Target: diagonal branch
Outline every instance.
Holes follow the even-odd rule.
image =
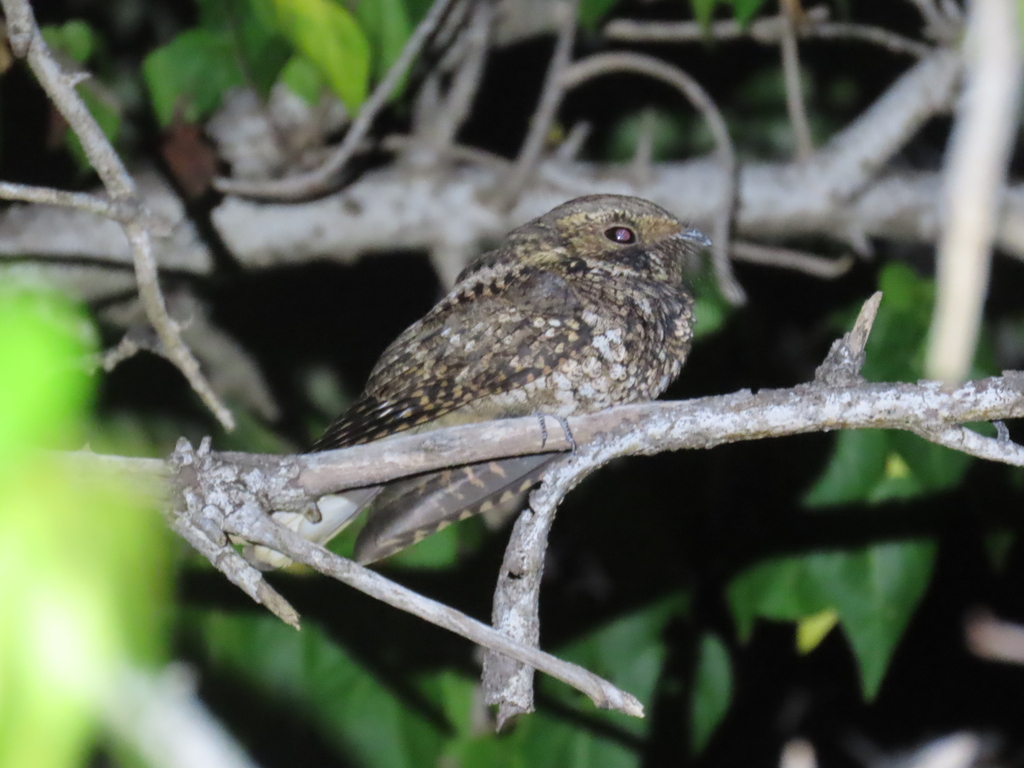
[[[91,164],[100,177],[109,196],[111,208],[106,212],[121,223],[131,249],[139,295],[147,317],[157,333],[167,356],[185,376],[192,388],[226,429],[234,429],[234,417],[221,401],[201,371],[198,362],[182,339],[177,325],[168,314],[164,298],[159,286],[151,238],[152,217],[144,208],[135,183],[74,87],[74,79],[62,72],[46,45],[27,0],[1,0],[10,27],[12,50],[25,58],[42,87],[78,138]],[[83,196],[56,195],[50,202],[81,208],[87,206]]]
[[[628,52],[596,54],[576,62],[565,70],[562,76],[563,89],[568,91],[593,78],[617,72],[632,72],[657,79],[677,89],[693,106],[708,124],[715,142],[717,158],[721,168],[721,195],[717,203],[712,236],[715,273],[722,293],[732,304],[742,304],[745,300],[745,293],[733,274],[728,256],[731,224],[736,203],[737,173],[736,155],[725,121],[713,100],[698,82],[682,69],[651,56]]]
[[[264,199],[295,201],[323,194],[338,186],[341,172],[359,149],[377,116],[430,36],[441,22],[452,0],[434,0],[430,9],[406,42],[399,56],[362,107],[342,141],[323,164],[313,171],[277,180],[254,181],[217,178],[213,184],[220,192]]]
[[[575,37],[579,0],[561,0],[558,7],[559,18],[559,31],[555,49],[550,60],[538,106],[531,117],[527,135],[521,147],[514,166],[503,184],[500,199],[503,208],[510,208],[516,201],[538,164],[552,123],[566,91],[573,87],[567,84],[564,75],[570,63]]]

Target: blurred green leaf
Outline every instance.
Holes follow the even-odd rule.
[[[725,0],[690,0],[690,4],[696,19],[705,27],[709,25],[716,6]]]
[[[49,25],[41,27],[42,36],[49,47],[65,53],[80,64],[86,63],[92,56],[96,48],[96,39],[91,27],[84,21],[77,19],[72,19],[59,26]]]
[[[35,449],[79,440],[93,384],[82,372],[86,356],[93,351],[94,335],[86,318],[60,296],[0,288],[0,473],[0,615],[0,765],[24,765],[43,768],[77,765],[88,752],[97,703],[107,696],[119,666],[155,662],[165,658],[164,625],[168,592],[166,530],[136,481],[133,487]]]
[[[850,503],[866,499],[884,477],[887,447],[886,433],[881,430],[844,430],[836,436],[833,456],[822,475],[803,498],[803,504],[810,507],[817,507]]]
[[[583,28],[589,31],[596,31],[599,24],[610,11],[617,4],[618,0],[580,0],[578,12],[578,16],[580,24]]]
[[[282,30],[273,0],[197,0],[199,11],[199,26],[207,30],[221,34],[231,40],[237,66],[250,85],[265,97],[293,51]]]
[[[691,713],[691,724],[692,750],[695,755],[703,751],[715,730],[728,710],[732,695],[732,670],[728,650],[720,638],[712,633],[705,633],[701,638],[698,652]]]
[[[185,122],[197,122],[218,107],[223,93],[230,88],[245,85],[245,80],[239,66],[230,32],[199,28],[183,32],[166,45],[156,49],[147,56],[143,64],[143,74],[150,92],[154,110],[160,125],[165,128],[174,121],[176,114]]]
[[[734,10],[735,17],[741,24],[745,24],[752,19],[761,8],[765,4],[766,0],[731,0]]]
[[[746,24],[764,4],[765,0],[689,0],[695,17],[701,24],[707,26],[710,22],[716,6],[720,4],[730,5],[735,19],[742,24]]]
[[[665,110],[649,108],[628,113],[618,120],[613,126],[608,139],[606,152],[609,159],[617,161],[628,161],[633,157],[642,133],[649,131],[651,135],[652,145],[651,159],[656,162],[680,156],[686,147],[686,132],[691,123],[682,115]]]
[[[295,54],[288,61],[280,73],[279,78],[292,92],[300,96],[311,106],[316,105],[320,100],[321,93],[326,87],[326,82],[317,66],[302,54]]]
[[[1004,528],[992,531],[984,535],[983,540],[985,551],[992,569],[997,572],[1002,571],[1005,567],[1010,552],[1016,539],[1016,533],[1013,529]]]
[[[364,32],[345,8],[332,0],[274,0],[280,21],[280,27],[296,48],[319,67],[332,89],[352,112],[356,111],[366,97],[370,70],[370,47]]]
[[[832,607],[816,614],[802,618],[797,624],[796,645],[798,653],[803,654],[809,653],[819,646],[839,621],[838,613]]]
[[[90,323],[73,305],[58,294],[24,290],[0,286],[0,404],[0,479],[8,472],[25,447],[58,444],[73,437],[80,428],[84,410],[92,397],[92,384],[80,365],[95,343],[95,334]]]
[[[718,296],[711,297],[702,295],[697,297],[694,304],[694,341],[713,334],[723,327],[730,314],[730,307],[722,297]]]
[[[734,577],[727,587],[726,596],[736,624],[738,636],[741,642],[747,642],[751,636],[755,619],[759,617],[782,621],[796,621],[822,612],[831,606],[811,577],[807,561],[808,556],[773,559],[758,564]]]
[[[403,0],[361,0],[355,7],[355,16],[370,42],[372,53],[372,75],[377,80],[382,78],[399,56],[412,31],[412,27]],[[404,84],[400,84],[396,89],[396,94],[400,93]]]
[[[646,706],[653,700],[654,690],[665,657],[664,627],[671,618],[688,612],[688,600],[686,594],[675,594],[646,608],[624,616],[559,650],[557,655],[584,667],[634,694]],[[620,726],[641,736],[647,729],[645,721],[609,712],[608,717],[615,720]],[[551,693],[583,704],[584,697],[561,684],[551,683]],[[583,709],[590,709],[591,705],[587,701]]]
[[[300,710],[345,754],[353,756],[359,764],[371,768],[417,768],[436,764],[443,737],[424,716],[403,702],[320,629],[307,621],[299,633],[271,616],[206,612],[196,618],[206,651],[214,665],[238,675]]]
[[[389,567],[396,567],[430,569],[446,568],[455,564],[459,549],[459,532],[461,525],[451,525],[427,537],[418,543],[401,551],[388,559],[387,563]]]
[[[869,701],[877,694],[892,654],[927,586],[933,569],[936,547],[932,542],[914,541],[878,544],[858,551],[826,553],[808,558],[811,575],[836,610],[859,664],[863,693]]]
[[[934,565],[935,545],[931,542],[912,541],[880,544],[856,550],[814,553],[804,556],[776,559],[759,564],[734,578],[726,591],[741,639],[749,638],[754,618],[759,617],[795,622],[831,608],[836,611],[858,661],[864,695],[870,700],[877,692],[892,654],[926,588]]]
[[[444,716],[449,728],[430,720],[392,692],[322,630],[307,623],[298,634],[271,616],[197,612],[190,615],[190,624],[200,632],[208,659],[215,667],[233,673],[310,718],[341,753],[366,766],[412,766],[456,764],[464,768],[638,768],[639,754],[610,737],[581,727],[578,722],[541,710],[519,721],[511,734],[495,734],[475,681],[447,669],[418,676],[415,689]],[[662,635],[667,621],[687,608],[686,596],[675,595],[647,608],[614,621],[555,653],[559,656],[586,665],[650,703],[666,652]],[[546,692],[594,717],[594,707],[581,694],[540,675],[540,683]],[[641,736],[646,732],[648,722],[612,713],[599,713]]]

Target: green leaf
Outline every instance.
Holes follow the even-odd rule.
[[[172,123],[177,112],[185,122],[197,122],[218,107],[224,92],[232,87],[245,85],[245,81],[238,64],[230,32],[199,28],[181,33],[168,44],[150,52],[143,64],[143,72],[159,124],[164,127]]]
[[[744,26],[757,13],[764,4],[766,0],[689,0],[695,17],[705,28],[710,24],[715,8],[719,3],[732,5],[734,18]]]
[[[704,633],[700,642],[694,685],[691,715],[691,726],[692,750],[695,755],[702,752],[727,711],[732,698],[732,671],[728,650],[722,641],[713,633]]]
[[[434,725],[415,709],[408,707],[384,685],[353,659],[349,653],[313,624],[305,623],[301,632],[297,632],[273,617],[206,612],[195,617],[195,623],[201,632],[207,654],[214,665],[241,676],[263,690],[303,712],[340,751],[368,768],[418,768],[425,765],[436,765],[443,738]]]
[[[1004,570],[1009,554],[1016,539],[1016,532],[1008,528],[1002,528],[986,533],[983,538],[983,543],[990,565],[994,571],[999,572]]]
[[[675,594],[640,611],[624,616],[559,650],[557,655],[584,667],[634,694],[646,706],[653,698],[654,690],[665,656],[663,633],[666,623],[674,616],[687,612],[688,602],[686,594]],[[622,727],[640,735],[646,732],[646,722],[622,715],[608,714]],[[581,701],[581,695],[560,684],[551,688],[553,694]]]
[[[695,19],[705,28],[709,26],[714,10],[720,0],[690,0]]]
[[[88,334],[92,328],[77,309],[59,295],[28,291],[0,285],[0,404],[0,473],[4,472],[16,453],[30,445],[43,445],[59,437],[70,425],[80,421],[81,413],[91,397],[90,381],[75,364],[87,354],[87,346],[96,339]]]
[[[583,28],[589,31],[596,31],[599,24],[610,11],[617,4],[618,0],[580,0],[578,12],[578,16],[580,24]]]
[[[242,72],[252,86],[265,98],[293,50],[280,28],[280,24],[273,0],[198,0],[200,27],[230,37],[234,50],[234,54]]]
[[[742,25],[746,25],[757,13],[765,3],[765,0],[731,0],[734,10],[734,14],[737,21]]]
[[[46,768],[83,764],[87,760],[98,702],[110,693],[110,682],[121,669],[165,660],[163,620],[168,610],[167,531],[141,493],[143,482],[121,483],[106,473],[96,473],[38,449],[81,445],[82,428],[93,387],[83,365],[95,348],[95,333],[86,315],[60,296],[0,284],[0,595],[0,765],[23,765]]]
[[[319,102],[322,90],[326,87],[326,83],[320,71],[315,64],[302,54],[295,54],[288,61],[280,73],[279,78],[291,91],[301,97],[312,106]]]
[[[648,108],[631,112],[616,121],[610,133],[606,148],[608,158],[615,161],[628,161],[634,156],[637,145],[643,132],[650,131],[652,141],[651,158],[655,161],[665,160],[683,155],[692,126],[683,115],[665,110]]]
[[[877,694],[892,654],[927,586],[933,569],[936,547],[933,542],[915,541],[878,544],[858,551],[819,554],[808,558],[809,573],[838,613],[844,630],[849,639],[860,669],[862,686],[865,697],[870,700]]]
[[[459,551],[460,525],[451,525],[427,537],[422,541],[401,551],[388,559],[387,563],[389,567],[397,567],[427,569],[436,569],[450,567],[455,563]]]
[[[86,63],[92,56],[96,48],[96,38],[90,26],[82,20],[70,20],[59,26],[48,25],[41,28],[43,38],[49,47],[63,52],[80,64]]]
[[[811,577],[805,557],[791,557],[765,561],[737,575],[729,584],[726,593],[728,602],[736,623],[738,636],[741,642],[747,642],[751,636],[755,619],[761,617],[783,621],[796,621],[806,617],[818,614],[831,606]]]
[[[929,581],[934,564],[935,546],[932,542],[913,541],[880,544],[856,550],[818,553],[768,561],[736,576],[726,591],[741,639],[749,638],[754,618],[759,617],[790,621],[805,619],[831,608],[836,611],[858,661],[864,694],[870,700],[877,692],[892,654]]]
[[[355,16],[370,42],[372,51],[372,73],[374,78],[378,80],[384,76],[399,56],[412,31],[412,27],[403,0],[362,0],[355,6]],[[402,91],[400,86],[397,91]]]
[[[370,49],[365,35],[350,13],[339,4],[330,0],[274,0],[280,21],[281,28],[297,49],[318,66],[332,89],[352,112],[356,111],[366,97],[370,67]]]
[[[833,455],[823,474],[815,483],[801,501],[807,507],[819,507],[856,502],[866,499],[874,488],[884,479],[888,446],[886,432],[879,430],[844,430],[837,435]]]
[[[797,624],[796,645],[798,653],[804,655],[814,650],[827,636],[839,621],[838,613],[832,607],[816,614],[802,618]]]

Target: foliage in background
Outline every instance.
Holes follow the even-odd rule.
[[[90,747],[97,712],[111,695],[118,671],[128,665],[157,663],[165,659],[168,591],[167,533],[151,502],[118,480],[78,472],[64,460],[42,452],[42,448],[79,446],[91,401],[92,383],[84,370],[93,347],[90,323],[79,310],[57,295],[7,288],[0,291],[0,595],[0,765],[64,768],[82,761]]]
[[[168,579],[161,523],[147,503],[108,486],[74,486],[54,464],[25,457],[28,446],[75,443],[89,405],[89,388],[68,364],[88,351],[66,331],[83,323],[74,310],[55,298],[0,296],[0,525],[0,591],[13,597],[0,605],[0,764],[69,765],[88,748],[96,700],[117,663],[161,660],[166,653],[162,621]],[[506,735],[489,733],[474,676],[448,668],[419,670],[413,683],[418,700],[392,688],[338,640],[311,622],[299,634],[263,614],[193,610],[184,621],[211,667],[235,678],[246,688],[302,714],[342,756],[367,766],[634,766],[642,759],[634,745],[573,721],[571,715],[599,718],[641,741],[649,735],[649,723],[595,710],[580,694],[543,677],[539,689],[566,709],[560,714],[543,706]],[[198,21],[149,53],[141,69],[155,115],[161,127],[208,118],[231,87],[250,87],[263,97],[279,82],[313,104],[329,90],[353,113],[396,58],[429,0],[198,0]],[[927,586],[935,563],[935,543],[917,539],[783,557],[755,564],[732,579],[725,594],[741,643],[751,638],[757,618],[793,623],[800,652],[810,653],[837,624],[851,644],[866,698],[876,696],[896,646]],[[948,490],[961,482],[972,460],[899,431],[840,432],[829,464],[803,500],[815,514],[839,506],[892,504]],[[665,681],[666,625],[690,614],[686,595],[676,593],[650,606],[617,618],[553,650],[638,695],[649,706]],[[890,265],[879,277],[885,296],[868,348],[865,377],[880,381],[918,379],[933,295],[932,283],[903,265]],[[694,753],[705,748],[729,708],[735,684],[728,638],[697,625],[694,658],[686,673],[691,695],[686,723]],[[779,69],[755,72],[741,90],[738,105],[759,116],[726,112],[741,151],[785,152],[791,143]],[[695,116],[654,109],[623,116],[612,129],[603,159],[630,158],[645,120],[653,130],[655,160],[692,154],[711,147],[706,130]],[[483,522],[475,520],[446,529],[389,561],[389,566],[422,571],[451,568],[484,539]],[[48,43],[74,63],[92,66],[104,43],[87,24],[76,20],[44,29]],[[723,327],[731,311],[706,275],[697,277],[697,336],[705,338]],[[728,13],[746,24],[765,5],[764,0],[690,0],[693,13],[702,23]],[[87,81],[77,87],[109,137],[118,138],[122,112],[102,89]],[[616,4],[613,0],[581,0],[580,22],[594,31]],[[344,555],[358,532],[354,527],[331,545]],[[77,138],[68,135],[69,150],[84,164]],[[818,139],[830,127],[811,111]],[[859,305],[844,313],[841,324],[847,328]],[[993,371],[983,361],[974,374]],[[106,514],[102,527],[86,524]],[[419,711],[425,700],[435,717]],[[1005,532],[993,546],[1007,547]]]
[[[323,630],[308,623],[299,634],[271,616],[194,611],[188,622],[213,668],[238,679],[244,687],[308,718],[329,743],[367,768],[400,768],[452,764],[465,768],[635,768],[642,758],[631,746],[576,726],[565,714],[557,715],[544,708],[521,719],[510,733],[495,734],[488,720],[475,676],[442,668],[418,674],[412,692],[394,690]],[[647,705],[651,705],[666,653],[663,630],[668,621],[687,612],[687,601],[679,594],[618,619],[553,653],[582,665],[631,692]],[[595,716],[641,739],[646,735],[650,722],[595,709],[584,695],[548,678],[540,677],[540,690],[564,704],[566,711]]]

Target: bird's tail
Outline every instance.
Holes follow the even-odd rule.
[[[450,524],[505,504],[537,483],[548,464],[559,455],[543,454],[515,457],[478,463],[404,479],[389,484],[369,501],[368,521],[356,539],[354,558],[359,563],[366,564],[385,558],[420,541]]]

